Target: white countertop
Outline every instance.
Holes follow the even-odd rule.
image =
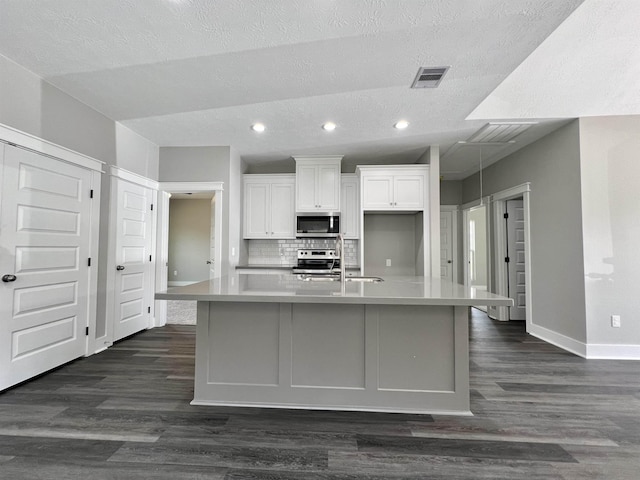
[[[415,305],[484,306],[512,306],[511,299],[437,278],[404,276],[393,276],[385,277],[382,283],[369,283],[347,282],[343,294],[340,282],[309,282],[300,280],[296,275],[285,273],[276,275],[248,274],[238,271],[231,275],[186,286],[169,288],[166,292],[157,292],[155,298],[159,300],[178,300],[232,302],[323,303]]]

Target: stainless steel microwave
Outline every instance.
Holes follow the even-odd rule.
[[[336,238],[340,232],[340,214],[333,212],[313,212],[309,213],[296,213],[296,238]]]

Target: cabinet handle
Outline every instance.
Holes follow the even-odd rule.
[[[2,281],[7,283],[12,282],[13,282],[18,278],[14,275],[10,274],[5,274],[7,275],[2,276]]]
[[[118,265],[116,268],[117,271],[121,271],[125,269],[125,267],[121,265]]]
[[[390,206],[393,206],[393,202],[390,202]]]

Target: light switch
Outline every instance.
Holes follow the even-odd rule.
[[[386,259],[386,265],[387,267],[391,267],[391,259]]]

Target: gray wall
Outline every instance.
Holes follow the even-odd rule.
[[[159,178],[161,182],[223,182],[224,188],[222,195],[216,194],[216,201],[222,201],[222,218],[220,219],[223,236],[221,240],[221,247],[222,263],[220,267],[221,274],[225,275],[237,264],[240,252],[241,185],[242,163],[239,157],[230,147],[222,146],[212,147],[160,147],[160,155]]]
[[[209,279],[209,267],[206,263],[210,255],[211,201],[207,199],[171,199],[169,211],[169,278],[169,282],[175,281],[184,282],[197,282]],[[176,270],[178,275],[173,275]]]
[[[382,276],[389,275],[416,275],[416,216],[411,214],[364,214],[364,233],[366,240],[364,244],[364,268],[365,274]],[[386,259],[391,259],[392,263],[391,267],[386,267]]]
[[[97,159],[111,165],[115,165],[154,180],[158,179],[158,147],[152,143],[123,126],[56,88],[39,77],[5,57],[0,56],[0,123]]]
[[[444,181],[444,180],[440,182],[440,205],[461,205],[462,203],[463,181]]]
[[[585,276],[587,336],[589,344],[630,345],[640,346],[640,278],[640,116],[621,116],[616,117],[593,117],[580,119],[582,209],[584,248],[584,266]],[[621,315],[621,328],[612,328],[609,317],[613,314]]]
[[[536,324],[581,342],[586,342],[584,277],[582,235],[582,220],[580,164],[579,122],[575,121],[485,169],[483,175],[483,194],[488,195],[531,181],[531,246],[532,304]],[[479,198],[479,174],[463,180],[463,204]]]

